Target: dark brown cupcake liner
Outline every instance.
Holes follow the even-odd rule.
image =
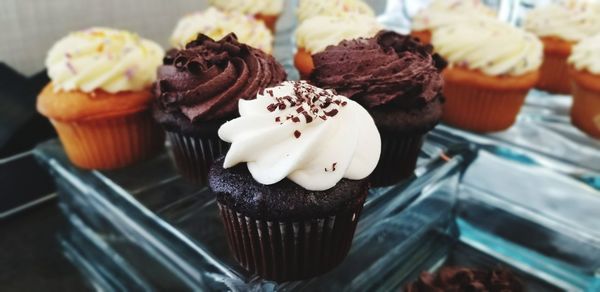
[[[326,273],[338,265],[348,254],[362,207],[362,203],[354,210],[346,210],[336,215],[325,218],[289,222],[254,219],[239,213],[219,202],[218,206],[224,223],[229,246],[235,258],[241,266],[251,273],[266,279],[282,282],[306,279],[318,275]]]
[[[415,170],[417,161],[424,138],[424,134],[416,134],[405,136],[400,134],[381,132],[381,138],[382,146],[381,151],[381,155],[377,166],[370,177],[372,187],[379,187],[391,185],[399,182],[411,176]]]
[[[207,183],[207,175],[211,165],[214,160],[225,154],[229,147],[229,144],[223,141],[217,136],[197,137],[186,135],[180,133],[167,131],[167,136],[172,146],[172,151],[175,163],[182,176],[194,183],[203,185]]]

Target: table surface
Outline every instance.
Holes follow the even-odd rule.
[[[4,251],[0,253],[0,281],[3,291],[93,291],[92,287],[88,284],[82,276],[62,253],[57,237],[57,233],[68,224],[58,208],[56,199],[14,215],[0,222],[0,250]]]

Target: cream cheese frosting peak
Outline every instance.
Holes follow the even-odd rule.
[[[212,5],[226,11],[238,11],[245,14],[258,15],[256,14],[269,15],[276,15],[280,14],[283,9],[284,0],[209,0],[208,2]]]
[[[578,70],[585,70],[593,74],[600,74],[600,34],[589,38],[582,41],[574,46],[572,53],[567,61],[571,64]]]
[[[519,76],[537,70],[542,62],[543,47],[541,42],[535,35],[492,18],[482,19],[470,23],[460,22],[437,29],[433,32],[432,41],[435,51],[447,60],[451,66],[460,66],[473,70],[477,70],[487,75],[494,76],[504,75]]]
[[[71,33],[54,44],[48,53],[46,60],[47,71],[55,90],[71,91],[78,90],[85,92],[91,92],[98,89],[111,93],[126,91],[135,91],[149,88],[156,78],[156,68],[161,64],[164,53],[163,49],[156,43],[142,38],[135,34],[126,31],[96,27],[85,30]]]
[[[352,14],[348,14],[340,17],[330,16],[316,16],[308,19],[301,23],[296,31],[296,43],[299,48],[303,48],[312,54],[323,51],[327,46],[336,45],[343,40],[355,39],[361,37],[371,37],[381,30],[382,26],[378,23],[374,17],[364,15]]]
[[[267,185],[277,183],[286,177],[307,190],[316,191],[326,190],[334,186],[343,178],[356,180],[366,178],[374,169],[379,159],[381,148],[381,140],[373,119],[365,109],[357,103],[332,91],[312,86],[304,81],[286,81],[279,85],[260,92],[255,100],[240,100],[239,107],[240,117],[226,123],[219,129],[219,138],[232,144],[223,164],[227,168],[245,162],[254,179],[260,183]]]
[[[413,31],[433,30],[453,23],[467,21],[484,17],[495,18],[495,12],[487,6],[482,3],[478,0],[434,0],[430,5],[420,11],[413,17],[412,26]]]
[[[170,38],[170,43],[174,48],[183,49],[187,43],[196,39],[198,33],[202,33],[214,39],[220,39],[232,32],[235,33],[239,41],[268,53],[272,52],[273,35],[263,22],[258,20],[251,16],[245,15],[239,12],[235,11],[224,12],[210,6],[207,10],[186,15],[178,23]]]
[[[561,3],[551,4],[534,9],[527,15],[524,24],[524,28],[541,37],[557,37],[566,41],[577,42],[590,36],[600,33],[600,3],[596,3],[587,1],[579,0],[581,1],[562,1]]]
[[[339,17],[348,14],[360,14],[374,17],[375,14],[371,7],[361,0],[325,0],[327,1],[319,0],[300,0],[297,12],[298,18],[301,22],[312,17],[320,15],[333,16]]]

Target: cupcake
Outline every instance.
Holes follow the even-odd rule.
[[[258,19],[264,22],[267,27],[274,33],[277,21],[283,9],[284,0],[210,0],[207,2],[223,11],[236,11],[244,14],[253,16]]]
[[[443,73],[445,83],[444,92],[446,99],[443,115],[443,121],[457,127],[478,132],[489,132],[507,129],[513,124],[528,92],[537,82],[539,74],[538,70],[542,61],[542,45],[538,38],[532,34],[493,19],[481,19],[471,23],[456,23],[433,31],[432,43],[436,51],[449,62],[449,67]]]
[[[254,99],[258,91],[285,80],[286,75],[282,66],[271,56],[260,50],[238,42],[234,34],[229,34],[217,42],[205,35],[200,34],[197,39],[187,44],[185,49],[168,51],[158,71],[158,76],[154,88],[156,99],[154,110],[154,117],[163,127],[172,146],[173,155],[177,166],[183,176],[196,183],[205,183],[208,168],[214,159],[222,155],[228,146],[217,137],[217,130],[224,122],[238,116],[237,105],[239,99]]]
[[[339,264],[349,251],[359,216],[369,188],[368,176],[376,166],[380,153],[380,138],[372,118],[359,104],[333,92],[312,86],[303,81],[286,81],[277,86],[264,90],[253,100],[241,100],[239,104],[240,117],[224,124],[219,130],[219,137],[232,144],[225,158],[215,161],[209,175],[209,187],[216,193],[218,205],[225,227],[229,245],[235,258],[245,269],[266,279],[282,282],[304,279],[325,273]]]
[[[112,169],[122,167],[151,156],[161,149],[164,141],[164,136],[153,120],[150,111],[152,101],[151,86],[156,77],[156,68],[159,66],[164,53],[159,45],[129,32],[106,28],[91,28],[86,30],[72,33],[61,39],[50,49],[46,61],[47,71],[51,81],[40,93],[37,100],[37,110],[43,115],[49,118],[56,130],[68,157],[74,165],[88,169]]]
[[[294,57],[294,63],[299,72],[302,79],[307,79],[314,68],[312,55],[323,51],[327,46],[336,45],[343,40],[353,39],[361,37],[370,37],[375,35],[382,27],[374,17],[355,14],[348,14],[346,15],[337,17],[333,16],[317,16],[307,19],[299,25],[296,31],[296,39],[297,51]]]
[[[300,0],[297,11],[298,19],[300,23],[312,17],[321,15],[322,16],[342,17],[348,14],[359,14],[374,17],[375,13],[369,5],[360,0],[339,0],[333,1],[311,0]]]
[[[214,39],[221,39],[231,32],[235,33],[239,41],[255,48],[260,49],[269,54],[272,52],[273,36],[270,30],[260,21],[236,11],[224,12],[212,7],[204,11],[189,14],[182,18],[178,23],[170,38],[170,43],[173,48],[184,49],[186,44],[196,39],[197,35],[200,33],[204,34]]]
[[[568,60],[570,67],[569,74],[571,78],[573,98],[573,105],[571,109],[571,119],[573,124],[580,129],[593,137],[600,138],[600,34],[582,41],[574,47],[573,51]]]
[[[515,276],[511,271],[505,268],[496,268],[489,270],[450,266],[443,267],[435,274],[426,271],[422,272],[417,280],[405,286],[403,291],[408,292],[454,291],[496,291],[517,292],[526,291],[522,281]]]
[[[378,165],[371,177],[374,186],[389,185],[409,176],[413,173],[423,140],[424,135],[438,123],[441,117],[443,100],[442,93],[443,82],[441,72],[446,63],[438,56],[432,53],[432,47],[423,45],[414,38],[389,31],[381,31],[374,38],[349,40],[343,41],[336,46],[330,46],[324,52],[314,54],[315,68],[310,80],[316,85],[324,88],[333,89],[338,93],[356,101],[368,110],[374,119],[382,138],[382,154]]]
[[[431,35],[433,30],[458,22],[471,21],[481,18],[496,18],[496,13],[478,0],[434,0],[430,5],[420,11],[413,17],[411,27],[411,35],[417,38],[422,42],[426,44],[431,43]]]
[[[544,46],[544,60],[540,70],[540,76],[537,87],[548,92],[569,94],[571,89],[569,84],[567,59],[571,53],[572,46],[587,37],[600,33],[600,4],[582,1],[565,1],[559,4],[551,4],[534,9],[527,16],[524,23],[524,28],[541,38]]]

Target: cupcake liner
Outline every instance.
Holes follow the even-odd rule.
[[[258,14],[254,16],[256,17],[255,18],[260,20],[264,22],[265,25],[274,35],[276,31],[276,24],[279,17],[279,15],[270,15]]]
[[[569,66],[567,62],[568,54],[566,55],[560,52],[556,53],[546,51],[544,54],[544,59],[540,69],[540,76],[536,87],[543,90],[555,93],[559,93],[566,94],[570,93],[570,82],[568,77],[567,79]]]
[[[478,132],[489,132],[505,130],[513,125],[527,94],[528,90],[524,89],[508,90],[488,89],[472,86],[465,84],[459,84],[450,80],[446,80],[444,89],[445,101],[442,119],[445,123],[461,128]]]
[[[381,131],[381,155],[377,166],[370,176],[370,180],[373,187],[378,187],[391,185],[409,177],[413,174],[424,138],[424,134],[403,135],[395,133],[388,133]]]
[[[430,30],[424,30],[420,31],[411,31],[410,35],[413,37],[414,37],[419,39],[421,43],[426,44],[431,44],[431,42],[432,34]]]
[[[349,251],[362,207],[362,203],[354,210],[347,210],[333,216],[309,220],[288,222],[254,219],[239,213],[219,202],[219,210],[224,223],[229,246],[235,258],[243,268],[266,279],[281,282],[305,279],[322,274],[336,267],[345,257]]]
[[[305,80],[310,79],[310,75],[314,69],[314,65],[311,54],[303,48],[298,48],[294,56],[294,64],[299,73],[300,79]]]
[[[180,133],[167,131],[167,136],[172,146],[172,153],[177,167],[182,176],[194,183],[201,184],[206,184],[208,172],[213,161],[217,158],[225,154],[229,148],[229,144],[224,142],[217,136],[198,136],[198,137],[186,135]]]
[[[153,119],[149,111],[144,111],[117,117],[99,118],[77,122],[67,122],[51,119],[67,154],[72,163],[82,168],[91,169],[113,169],[123,167],[152,156],[158,152],[164,145],[164,135]]]
[[[573,125],[589,135],[600,139],[600,92],[594,91],[581,86],[574,80],[572,85],[573,95],[573,103],[570,114]]]

